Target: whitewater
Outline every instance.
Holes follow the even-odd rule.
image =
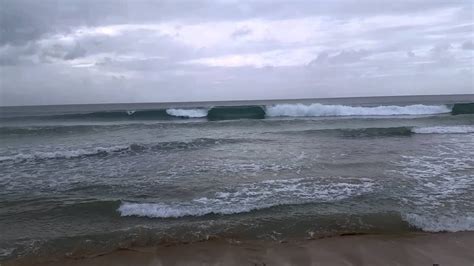
[[[299,103],[293,104],[254,105],[234,106],[216,106],[193,108],[142,109],[132,110],[127,109],[123,110],[108,110],[91,112],[86,110],[78,113],[48,112],[46,114],[36,113],[29,116],[25,116],[21,113],[15,112],[11,114],[6,113],[0,119],[6,122],[12,122],[21,120],[29,122],[49,120],[78,121],[144,121],[189,120],[200,120],[204,119],[212,121],[219,120],[246,119],[259,119],[283,117],[350,117],[387,116],[411,116],[449,114],[468,114],[474,112],[474,106],[462,104],[448,105],[426,105],[422,104],[408,105],[353,106],[347,105],[328,105],[316,103],[310,104],[304,104]]]
[[[357,107],[342,105],[333,105],[313,104],[309,105],[299,104],[279,104],[277,105],[261,107],[263,108],[267,117],[320,117],[343,116],[384,116],[407,115],[428,115],[450,113],[452,109],[445,105],[432,106],[428,105],[391,106],[363,107]],[[191,118],[199,118],[206,117],[208,113],[208,110],[202,109],[167,109],[166,113],[172,116]]]
[[[423,105],[395,106],[360,107],[347,106],[341,105],[331,105],[313,104],[309,105],[297,104],[282,104],[280,105],[271,106],[266,108],[266,112],[268,116],[273,117],[283,116],[292,117],[308,117],[315,116],[313,117],[330,116],[383,116],[406,115],[423,115],[447,113],[452,112],[450,108],[444,105],[435,106]]]
[[[374,102],[372,98],[318,101],[305,100],[283,101],[85,105],[24,107],[0,107],[0,261],[32,254],[73,254],[81,246],[81,252],[106,252],[140,243],[153,245],[168,241],[176,243],[202,240],[209,236],[225,239],[283,241],[287,239],[306,239],[309,233],[315,238],[345,234],[409,234],[413,233],[474,231],[474,104],[440,96],[427,99],[420,97],[405,99],[386,97]]]

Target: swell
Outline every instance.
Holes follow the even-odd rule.
[[[16,136],[21,135],[50,135],[61,134],[80,133],[84,133],[97,130],[103,126],[76,125],[72,126],[41,126],[19,127],[21,126],[15,127],[0,127],[0,135],[12,135]]]
[[[19,136],[26,135],[31,136],[38,135],[49,135],[72,134],[78,134],[96,132],[108,131],[112,130],[131,129],[137,130],[138,129],[156,129],[166,127],[167,124],[163,123],[143,123],[138,121],[133,123],[118,124],[114,124],[74,125],[48,125],[14,126],[0,127],[0,135],[9,136]],[[195,126],[200,122],[197,122],[192,125]]]
[[[416,127],[409,126],[405,127],[368,128],[349,128],[327,129],[314,129],[298,131],[288,131],[276,132],[280,134],[306,134],[310,135],[315,134],[323,134],[335,137],[350,138],[362,138],[366,137],[370,138],[375,137],[408,137],[414,134],[467,134],[474,133],[474,126],[468,125],[458,125],[456,126],[438,126]]]
[[[30,116],[12,117],[2,117],[1,120],[12,120],[14,121],[19,119],[30,120],[83,120],[92,121],[96,120],[101,121],[118,121],[141,120],[176,120],[190,118],[195,118],[206,117],[208,109],[200,108],[198,109],[166,109],[144,110],[125,110],[105,111],[63,114]]]
[[[216,145],[239,143],[249,141],[244,139],[222,139],[201,138],[188,141],[179,141],[163,142],[151,144],[145,144],[135,143],[128,145],[123,145],[103,147],[85,148],[70,150],[39,151],[31,153],[22,153],[0,156],[0,163],[5,162],[19,162],[56,159],[68,159],[81,158],[95,156],[109,156],[115,154],[127,154],[125,153],[133,154],[150,151],[181,150],[186,150],[204,148]]]
[[[465,134],[474,133],[474,126],[470,125],[455,125],[451,126],[436,126],[414,127],[410,126],[400,127],[348,128],[320,129],[314,129],[295,131],[280,131],[279,134],[325,134],[337,137],[355,138],[360,137],[383,137],[410,136],[413,134]],[[134,129],[143,128],[161,128],[163,124],[127,124],[123,125],[84,125],[62,126],[43,126],[21,127],[0,127],[0,136],[15,136],[47,135],[78,134],[103,131],[108,130],[125,129],[133,126]],[[52,155],[48,157],[62,157]],[[99,153],[100,150],[91,153]],[[137,144],[136,147],[140,146],[142,144]],[[0,163],[2,160],[0,155],[0,157]],[[36,157],[42,157],[41,155]]]
[[[160,109],[156,110],[145,110],[137,111],[133,110],[115,111],[108,111],[87,113],[73,114],[55,115],[50,118],[57,119],[80,119],[95,120],[93,119],[102,120],[131,120],[136,119],[141,120],[154,119],[163,120],[172,119],[173,117],[168,114],[165,109]]]
[[[168,120],[191,119],[206,119],[211,121],[218,120],[245,119],[263,119],[269,117],[311,117],[370,116],[425,115],[445,114],[450,113],[454,115],[474,113],[474,103],[464,104],[454,104],[453,106],[441,105],[424,105],[420,104],[404,106],[376,106],[372,107],[339,105],[325,105],[316,103],[307,105],[303,104],[279,104],[267,106],[217,106],[209,108],[178,108],[147,110],[129,110],[107,111],[84,113],[61,114],[44,116],[34,116],[22,117],[20,119],[53,120],[98,120],[102,121],[115,120],[123,121],[136,120]],[[20,117],[4,117],[1,120],[18,120]]]

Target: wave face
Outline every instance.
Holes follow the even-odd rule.
[[[173,116],[187,118],[199,118],[206,117],[208,113],[208,111],[204,109],[167,109],[166,112],[168,115]]]
[[[453,115],[468,114],[474,114],[474,103],[466,103],[462,104],[455,104],[452,109],[452,113]]]
[[[361,195],[372,191],[374,184],[370,179],[347,179],[347,182],[336,183],[326,182],[329,180],[310,178],[297,178],[295,179],[269,180],[258,183],[253,183],[240,186],[236,188],[225,191],[215,193],[213,197],[204,197],[195,199],[189,202],[181,202],[173,204],[167,203],[139,203],[123,202],[118,210],[122,216],[135,216],[155,218],[176,218],[186,216],[201,216],[209,214],[233,214],[244,213],[256,210],[282,205],[337,201],[347,198]]]
[[[113,111],[107,111],[87,113],[72,114],[68,114],[52,116],[57,119],[76,119],[99,120],[169,120],[183,118],[199,118],[207,116],[207,110],[203,109],[158,109],[156,110],[135,110]]]
[[[424,127],[420,127],[414,128],[413,127],[412,132],[419,134],[459,134],[474,133],[474,126],[470,126],[464,125],[462,126],[444,126]]]
[[[337,116],[382,116],[405,115],[423,115],[447,113],[451,112],[451,109],[444,105],[435,106],[421,105],[399,106],[389,106],[367,107],[357,107],[341,105],[331,105],[313,104],[309,105],[297,104],[280,104],[272,106],[266,108],[266,115],[270,117],[314,117]]]
[[[221,120],[242,119],[261,119],[265,118],[265,111],[263,107],[257,106],[231,106],[227,107],[214,107],[210,109],[207,116],[209,120]]]

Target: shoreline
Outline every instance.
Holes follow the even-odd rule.
[[[251,240],[213,239],[198,242],[175,244],[168,244],[146,247],[135,247],[120,249],[107,253],[84,257],[43,258],[32,257],[15,259],[1,263],[2,266],[29,265],[58,265],[70,266],[85,265],[89,266],[104,265],[436,265],[461,265],[472,266],[474,262],[474,231],[450,233],[411,233],[396,235],[349,235],[312,239],[298,239],[285,241],[263,240]]]

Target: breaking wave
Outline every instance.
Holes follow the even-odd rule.
[[[123,216],[135,216],[155,218],[175,218],[187,216],[201,216],[209,214],[234,214],[250,212],[256,210],[268,208],[281,205],[300,204],[319,202],[328,202],[341,200],[347,198],[361,195],[373,191],[375,184],[369,179],[346,179],[345,182],[338,183],[334,183],[329,180],[312,178],[299,178],[295,179],[268,180],[257,183],[246,184],[220,192],[216,192],[212,197],[201,197],[188,202],[164,203],[141,203],[123,202],[117,211]]]
[[[267,117],[321,117],[344,116],[385,116],[408,115],[429,115],[449,113],[456,114],[465,114],[472,113],[472,109],[470,104],[456,104],[451,107],[444,105],[424,105],[420,104],[405,106],[381,106],[369,107],[338,105],[325,105],[316,103],[311,105],[299,104],[280,104],[269,106],[216,106],[209,108],[199,108],[187,109],[177,108],[146,110],[135,110],[103,111],[86,113],[61,114],[46,116],[37,116],[23,117],[23,119],[47,119],[76,120],[171,120],[182,119],[205,118],[209,120],[252,119],[263,119]],[[20,117],[10,117],[5,119],[17,119]]]
[[[199,118],[206,117],[208,113],[208,111],[204,109],[167,109],[166,112],[168,115],[185,118]]]
[[[272,106],[266,108],[266,115],[270,117],[312,117],[335,116],[382,116],[405,115],[423,115],[447,113],[451,112],[451,109],[444,105],[433,106],[425,105],[395,106],[360,107],[347,106],[343,105],[331,105],[313,104],[309,105],[297,104],[280,104]]]
[[[423,215],[415,214],[407,214],[402,216],[405,221],[411,225],[424,231],[431,232],[451,232],[466,231],[470,231],[474,230],[474,216],[459,215],[458,213],[455,217],[439,215],[435,217],[431,217]]]

